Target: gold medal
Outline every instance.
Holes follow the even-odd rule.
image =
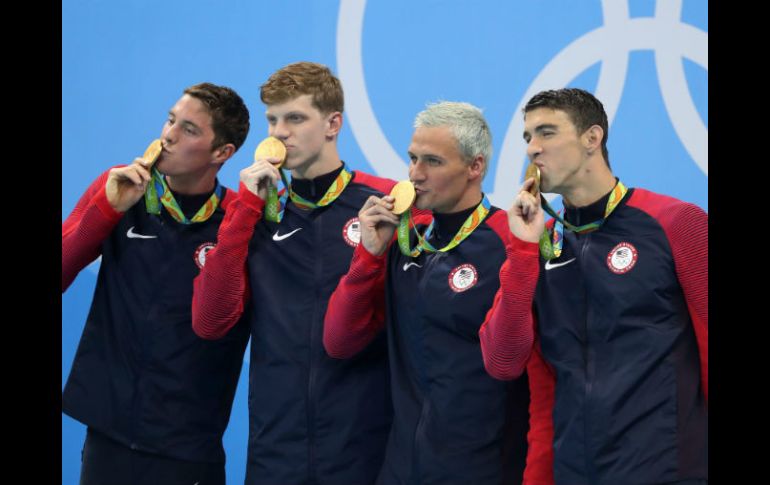
[[[154,139],[149,145],[145,151],[142,158],[145,160],[145,168],[149,170],[155,163],[159,157],[162,151],[162,144],[160,139]]]
[[[390,194],[394,199],[394,206],[391,211],[396,215],[400,215],[409,210],[413,203],[416,197],[416,193],[413,185],[408,179],[397,183],[392,189]]]
[[[269,157],[279,158],[281,161],[273,165],[277,168],[280,168],[285,162],[287,153],[285,145],[277,138],[270,136],[261,141],[257,147],[254,154],[254,159],[255,161]]]
[[[540,186],[541,176],[539,167],[532,163],[530,163],[526,170],[525,177],[525,181],[530,178],[534,178],[535,181],[529,191],[533,196],[537,198],[540,192]]]

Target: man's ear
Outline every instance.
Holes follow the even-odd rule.
[[[342,115],[340,112],[331,112],[327,117],[327,125],[325,134],[327,138],[332,138],[337,136],[341,130],[343,122]]]
[[[483,155],[479,154],[471,161],[468,167],[468,176],[469,180],[474,180],[483,177],[485,167],[487,163]]]
[[[604,130],[598,125],[593,125],[584,132],[581,138],[582,143],[589,155],[601,149],[602,140],[604,139]]]
[[[214,150],[214,157],[213,162],[219,164],[224,163],[228,159],[234,154],[236,150],[234,144],[228,143],[219,147]]]

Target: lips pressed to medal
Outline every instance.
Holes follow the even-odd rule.
[[[526,171],[525,176],[525,180],[534,177],[535,181],[529,191],[533,196],[538,197],[540,192],[540,186],[541,176],[539,167],[534,164],[530,163]]]
[[[395,198],[392,211],[395,215],[399,215],[407,211],[412,205],[416,197],[416,193],[413,185],[408,179],[397,183],[392,189],[390,195]]]
[[[162,151],[162,144],[160,139],[154,139],[149,145],[145,151],[142,158],[145,160],[145,168],[150,169],[155,163],[159,157]]]
[[[270,136],[261,141],[257,147],[254,154],[254,159],[255,161],[269,157],[279,158],[281,161],[273,165],[277,168],[280,168],[285,162],[287,153],[285,145],[277,138]]]

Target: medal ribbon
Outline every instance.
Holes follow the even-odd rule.
[[[557,258],[561,255],[563,244],[563,236],[564,228],[572,232],[580,234],[584,234],[595,230],[602,226],[604,222],[619,204],[626,194],[628,190],[624,184],[618,180],[609,197],[605,210],[604,216],[600,219],[585,225],[575,226],[565,220],[553,209],[545,198],[541,195],[543,210],[555,219],[552,234],[549,234],[548,229],[544,229],[539,241],[540,252],[544,259],[549,260]]]
[[[283,169],[279,169],[284,185],[287,188],[279,198],[277,188],[271,184],[268,190],[268,199],[266,203],[265,216],[268,221],[279,223],[282,219],[285,206],[288,197],[298,207],[304,209],[313,209],[326,206],[332,203],[344,190],[352,178],[352,174],[343,165],[343,169],[338,175],[325,193],[317,203],[309,201],[297,194],[291,189],[291,185],[287,181]]]
[[[406,211],[402,214],[398,228],[398,236],[397,236],[399,247],[402,253],[407,256],[416,257],[422,252],[446,252],[457,246],[475,230],[482,222],[489,212],[491,205],[485,194],[482,200],[468,217],[450,242],[443,248],[437,249],[428,242],[434,228],[435,218],[421,236],[417,230],[412,219],[411,210]],[[413,228],[417,238],[417,244],[413,250],[410,246],[409,237],[409,228]]]
[[[215,188],[210,198],[206,201],[192,218],[188,219],[179,206],[167,184],[164,177],[157,169],[153,169],[152,173],[152,177],[145,193],[145,202],[148,213],[158,215],[161,213],[159,202],[164,206],[169,214],[177,221],[183,224],[189,224],[193,223],[204,222],[212,216],[218,206],[222,196],[223,188],[217,178]]]

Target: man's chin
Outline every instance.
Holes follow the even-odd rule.
[[[424,198],[420,198],[419,196],[415,199],[414,205],[417,209],[422,210],[432,211],[433,207],[431,206],[429,201]]]
[[[302,166],[303,165],[302,161],[297,159],[297,158],[289,156],[288,155],[282,166],[283,169],[288,170],[290,171]]]

